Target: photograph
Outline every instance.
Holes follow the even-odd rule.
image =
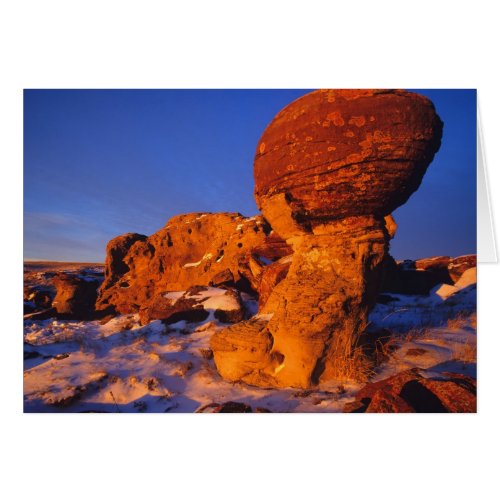
[[[23,348],[23,411],[31,413],[477,413],[476,403],[477,107],[476,89],[414,88],[82,89],[24,88],[23,95],[24,215]]]

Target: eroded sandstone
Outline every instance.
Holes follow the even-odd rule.
[[[423,96],[403,91],[377,90],[330,90],[312,92],[292,103],[279,113],[267,128],[258,144],[255,160],[255,195],[259,207],[273,228],[294,250],[288,274],[273,289],[262,308],[261,319],[235,325],[214,335],[211,343],[217,368],[224,378],[262,386],[289,386],[306,388],[327,380],[363,378],[367,371],[367,361],[357,347],[357,340],[367,323],[367,318],[381,285],[388,253],[388,242],[397,229],[390,213],[404,202],[419,186],[426,169],[440,145],[442,124],[431,102]]]
[[[160,294],[171,291],[181,291],[197,285],[229,286],[248,291],[257,290],[266,261],[276,260],[291,252],[290,247],[274,233],[262,216],[247,218],[237,213],[194,213],[174,217],[160,230],[149,237],[133,233],[119,236],[108,243],[105,273],[105,280],[100,290],[97,305],[98,310],[129,313],[142,311],[143,317],[148,317],[147,311]]]

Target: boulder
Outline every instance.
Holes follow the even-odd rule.
[[[97,279],[64,273],[60,273],[53,277],[52,281],[56,289],[56,295],[52,304],[59,316],[72,319],[92,319],[95,315],[95,305],[97,297],[97,291],[101,281]]]
[[[257,290],[260,262],[251,270],[251,261],[261,257],[276,260],[291,251],[290,247],[271,230],[267,222],[260,216],[247,218],[237,213],[195,213],[172,217],[165,227],[149,237],[130,233],[116,238],[109,243],[107,249],[105,280],[100,290],[97,306],[98,310],[113,310],[119,313],[132,313],[149,307],[158,296],[171,290],[184,290],[197,285],[232,286],[244,291]]]
[[[391,413],[407,412],[428,413],[439,413],[448,412],[471,413],[476,412],[476,380],[461,374],[447,373],[437,376],[420,369],[412,369],[397,374],[380,381],[368,384],[357,393],[354,401],[345,405],[344,412]]]
[[[405,202],[419,186],[426,169],[441,144],[442,124],[430,100],[419,94],[398,90],[365,90],[320,90],[305,95],[284,108],[267,127],[258,144],[255,159],[255,191],[258,205],[267,218],[268,214],[265,207],[272,198],[286,196],[286,205],[298,225],[310,226],[330,220],[363,215],[388,215]],[[287,237],[270,218],[269,223],[283,237]]]
[[[222,403],[211,403],[200,408],[195,413],[252,413],[252,408],[248,405],[244,403],[238,402],[229,401]],[[258,413],[263,412],[261,411],[257,411]],[[263,410],[258,408],[257,410]]]
[[[217,369],[224,378],[241,380],[263,386],[308,388],[323,381],[362,378],[366,373],[366,362],[355,347],[379,292],[384,273],[389,240],[395,233],[396,225],[389,213],[405,202],[419,186],[427,168],[440,146],[442,124],[431,102],[421,95],[397,90],[326,90],[309,93],[284,108],[267,127],[258,144],[254,163],[255,197],[264,217],[294,251],[288,274],[274,288],[261,311],[271,318],[263,325],[259,322],[243,323],[215,333],[211,344]]]

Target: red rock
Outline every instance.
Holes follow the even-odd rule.
[[[375,392],[366,410],[366,413],[410,413],[415,412],[413,408],[407,404],[405,400],[391,392],[383,389],[380,389]]]
[[[212,403],[204,406],[195,411],[197,413],[252,413],[252,409],[248,404],[237,402],[229,401],[222,403]]]
[[[465,271],[469,269],[477,266],[477,260],[476,255],[465,255],[451,259],[448,266],[448,270],[451,277],[454,283],[460,278]]]
[[[419,186],[426,169],[441,144],[442,124],[430,100],[421,95],[400,90],[366,90],[319,90],[301,97],[283,109],[267,127],[258,144],[255,159],[255,192],[259,207],[267,218],[265,207],[267,198],[283,193],[297,222],[307,225],[319,221],[371,214],[387,215],[404,203]],[[286,237],[274,224],[273,220],[268,219],[281,236]]]
[[[97,295],[97,290],[100,284],[100,281],[85,277],[81,277],[63,273],[55,275],[52,281],[56,289],[56,295],[52,304],[59,316],[77,319],[91,319],[95,314],[95,306]]]
[[[452,380],[439,380],[425,379],[421,381],[422,385],[428,389],[439,398],[440,402],[448,412],[461,413],[475,413],[477,410],[477,401],[475,385],[475,381],[452,377]]]
[[[343,412],[375,412],[379,413],[396,412],[436,413],[448,412],[476,412],[476,380],[461,374],[445,373],[437,377],[431,376],[425,370],[413,369],[402,372],[383,380],[368,384],[357,393],[355,401],[346,404]]]

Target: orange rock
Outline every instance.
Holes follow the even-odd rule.
[[[116,238],[108,244],[106,261],[105,280],[100,290],[97,305],[98,310],[114,310],[120,313],[137,312],[148,308],[156,296],[164,292],[185,290],[196,285],[206,285],[233,277],[235,287],[243,289],[257,288],[258,280],[249,269],[250,261],[261,255],[278,259],[291,249],[275,234],[270,234],[271,229],[262,216],[246,218],[236,213],[222,213],[214,214],[194,213],[173,217],[161,230],[149,237],[130,233]]]
[[[472,413],[476,412],[476,381],[470,377],[454,373],[444,373],[439,376],[432,376],[424,370],[412,369],[397,374],[393,376],[377,382],[368,384],[357,393],[356,400],[345,405],[344,412],[390,413],[397,412],[437,413],[450,412],[461,412]]]
[[[361,379],[366,375],[368,362],[356,348],[358,337],[367,325],[368,314],[380,289],[387,260],[388,243],[397,228],[389,213],[405,202],[419,186],[426,169],[441,144],[442,123],[429,100],[417,94],[392,90],[329,90],[312,92],[291,103],[277,115],[264,132],[258,145],[254,163],[255,193],[257,204],[273,228],[293,249],[291,266],[286,276],[274,287],[261,311],[272,316],[266,327],[256,323],[242,324],[217,332],[211,340],[217,368],[223,377],[260,385],[308,388],[320,382],[335,379]],[[262,339],[263,333],[271,340],[253,351],[249,347],[252,339]],[[261,271],[262,288],[267,295],[265,274]],[[227,351],[228,336],[233,349]]]

